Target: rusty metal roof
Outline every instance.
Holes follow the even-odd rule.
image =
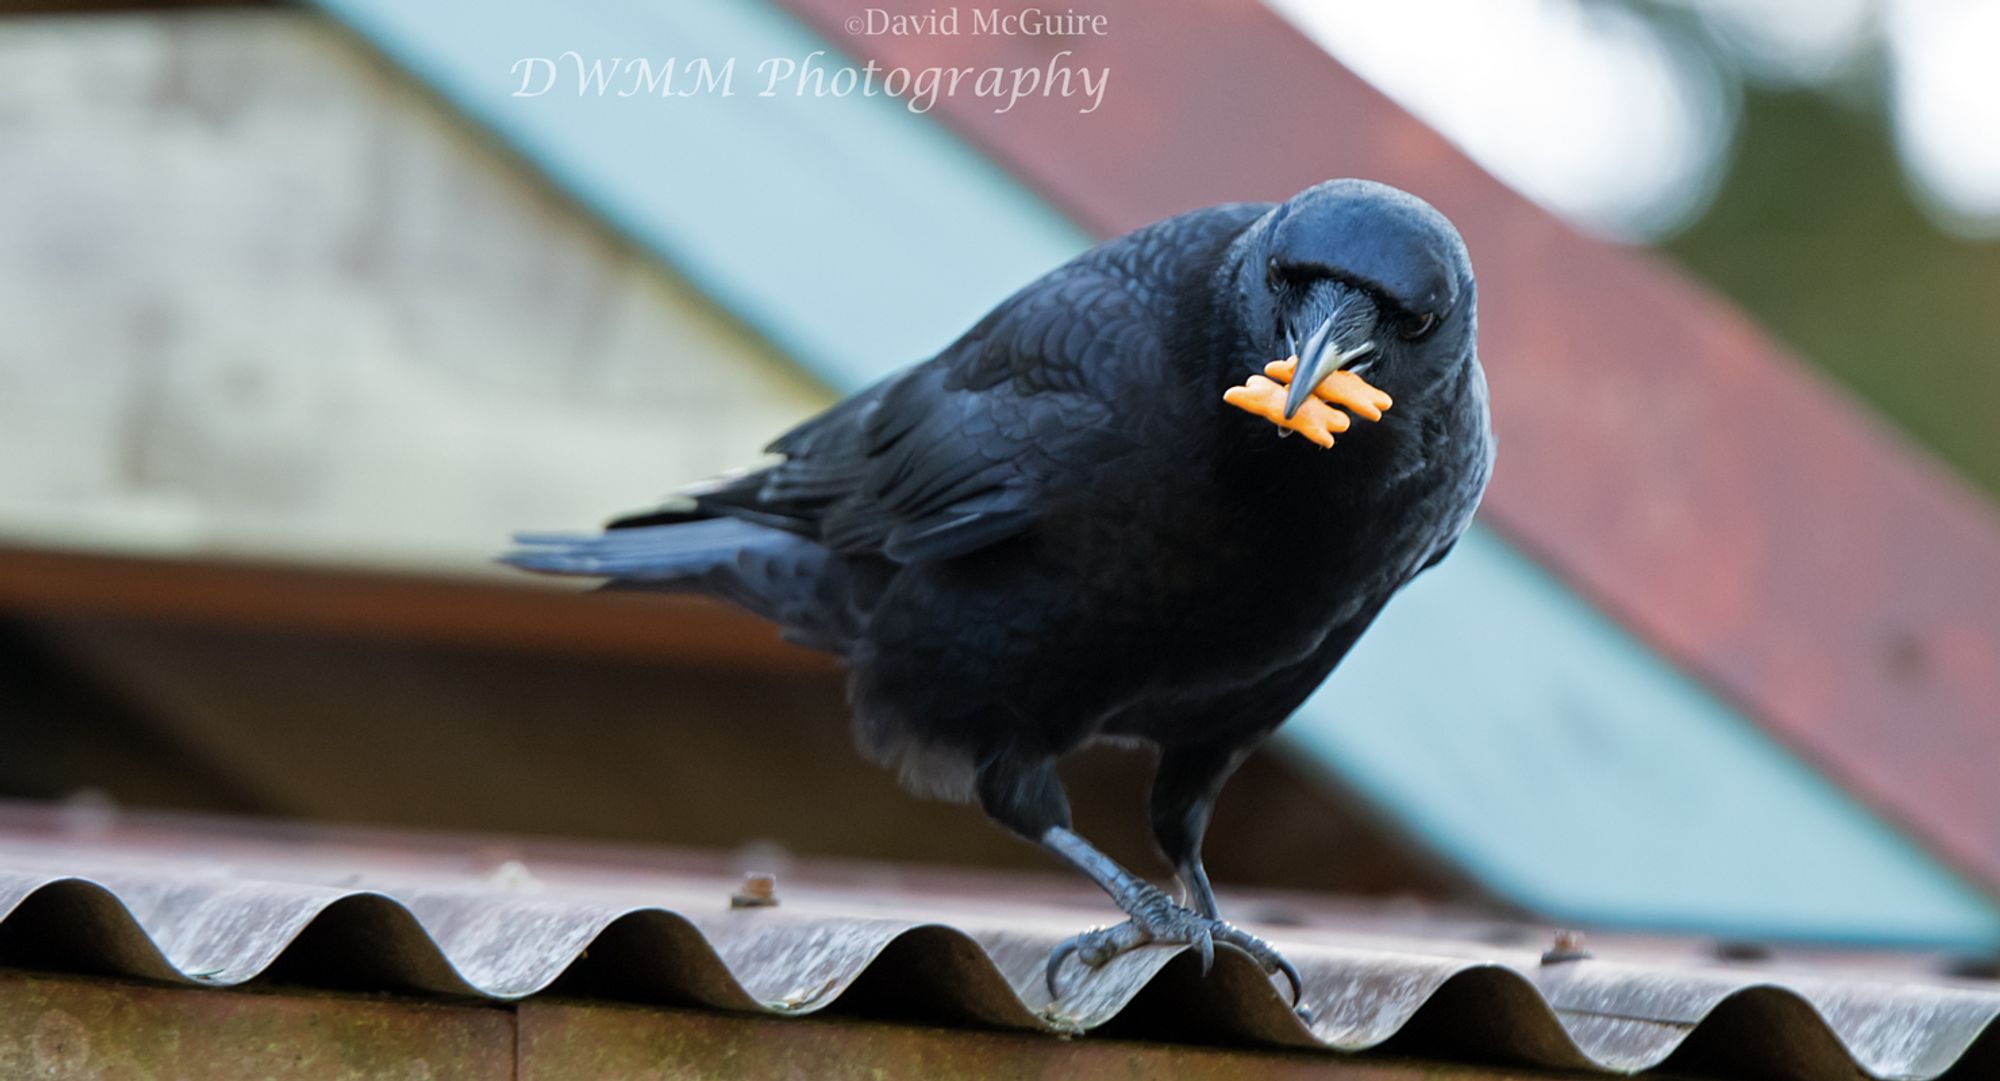
[[[1317,1020],[1307,1028],[1248,960],[1226,950],[1207,979],[1180,950],[1146,949],[1117,960],[1052,1004],[1040,983],[1041,963],[1057,940],[1109,912],[1103,901],[1058,879],[836,864],[787,866],[778,883],[778,907],[732,908],[739,877],[729,857],[546,842],[292,828],[122,814],[101,808],[0,806],[0,965],[78,970],[195,986],[229,987],[248,981],[506,1000],[544,994],[773,1014],[842,1013],[1050,1033],[1105,1032],[1137,1037],[1494,1062],[1559,1069],[1795,1078],[1963,1078],[2000,1076],[2000,983],[1947,974],[1945,957],[1729,946],[1689,939],[1593,936],[1588,959],[1544,962],[1551,931],[1481,916],[1262,893],[1237,912],[1299,964]]]

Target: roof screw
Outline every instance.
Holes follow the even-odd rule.
[[[1575,930],[1559,930],[1555,933],[1552,947],[1544,952],[1541,957],[1541,963],[1545,965],[1589,959],[1593,955],[1585,948],[1583,935]]]
[[[1725,940],[1715,943],[1714,951],[1717,958],[1725,961],[1744,962],[1762,961],[1771,959],[1774,954],[1771,947],[1761,943],[1745,941]]]
[[[731,909],[773,907],[780,904],[776,894],[775,875],[752,872],[745,875],[739,888],[730,896]]]
[[[498,891],[520,893],[540,892],[542,884],[520,859],[508,858],[498,863],[486,876],[488,884]]]

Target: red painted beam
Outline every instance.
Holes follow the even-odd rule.
[[[1163,7],[1148,0],[1092,0],[1087,11],[1107,17],[1102,37],[854,36],[844,30],[852,0],[779,0],[847,52],[888,65],[1016,66],[1061,63],[1111,71],[1101,108],[1082,116],[1077,98],[1025,98],[1006,114],[973,94],[939,100],[934,113],[1095,233],[1109,236],[1182,209],[1228,200],[1278,199],[1328,176],[1372,176],[1422,194],[1461,225],[1480,275],[1483,356],[1490,369],[1501,453],[1484,520],[1820,766],[1990,886],[2000,888],[2000,636],[2000,522],[1967,488],[1815,376],[1731,306],[1652,256],[1580,236],[1494,179],[1253,0],[1200,0]],[[869,0],[892,12],[924,13],[929,0]]]

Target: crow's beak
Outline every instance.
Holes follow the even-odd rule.
[[[1304,404],[1314,390],[1331,372],[1342,369],[1373,351],[1374,342],[1364,342],[1344,354],[1333,338],[1333,319],[1329,318],[1318,326],[1297,351],[1298,362],[1290,385],[1284,412],[1286,419],[1291,419]]]
[[[1332,338],[1333,319],[1329,318],[1315,329],[1296,353],[1298,359],[1284,409],[1285,419],[1291,419],[1303,405],[1326,372],[1322,367],[1326,362]]]

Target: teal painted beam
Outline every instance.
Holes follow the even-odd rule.
[[[815,35],[763,4],[711,0],[479,3],[472,0],[329,0],[321,5],[536,165],[565,190],[628,236],[666,259],[752,328],[834,386],[853,386],[937,351],[1006,294],[1090,243],[1084,234],[957,140],[887,99],[800,96],[782,88],[770,97],[758,64],[770,59],[843,65]],[[647,91],[632,61],[644,59],[657,74],[669,57],[680,64],[674,97]],[[703,59],[716,68],[735,59],[730,97],[707,89],[686,68]],[[522,97],[522,60],[552,62],[556,84],[544,94]],[[610,73],[601,92],[579,93],[578,67],[602,63]]]
[[[1501,894],[1558,918],[1757,935],[1801,934],[1852,940],[1978,944],[2000,943],[2000,910],[1490,533],[1475,529],[1457,554],[1397,602],[1283,738]],[[718,0],[578,5],[320,0],[329,9],[531,160],[577,198],[669,262],[747,324],[835,386],[850,389],[935,350],[1010,291],[1089,244],[1089,238],[938,125],[885,98],[761,97],[755,66],[768,57],[798,61],[827,46],[779,12],[759,4]],[[519,98],[515,62],[569,51],[589,60],[736,58],[736,97],[617,97],[625,73],[602,95],[567,89]]]
[[[1446,561],[1407,588],[1382,615],[1340,669],[1282,732],[1281,740],[1403,822],[1499,894],[1554,916],[1751,937],[1810,937],[1908,944],[1988,944],[2000,939],[2000,916],[1980,892],[1948,872],[1842,791],[1492,534],[1475,528]]]

